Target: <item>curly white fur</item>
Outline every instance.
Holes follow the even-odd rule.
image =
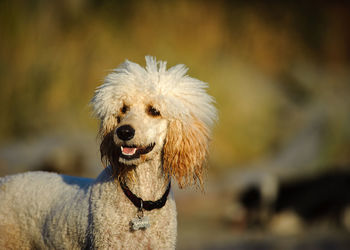
[[[134,63],[127,61],[107,76],[103,85],[98,88],[92,101],[95,114],[101,121],[101,154],[108,165],[96,180],[41,172],[32,172],[0,178],[0,249],[7,249],[79,249],[83,248],[104,249],[174,249],[176,242],[176,211],[174,198],[171,191],[164,207],[144,212],[150,219],[150,228],[144,230],[132,231],[129,224],[132,219],[136,217],[137,209],[122,191],[118,181],[124,181],[132,192],[144,200],[158,200],[166,190],[170,175],[174,177],[181,187],[189,184],[202,183],[202,174],[207,152],[211,126],[216,117],[216,111],[213,105],[213,99],[206,92],[207,84],[186,75],[187,69],[181,64],[167,70],[165,62],[157,61],[152,57],[146,57],[146,69]],[[127,140],[117,132],[124,126],[131,126],[135,132]]]

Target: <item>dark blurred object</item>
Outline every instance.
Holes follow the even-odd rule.
[[[294,221],[292,223],[300,225],[299,220],[305,225],[319,225],[323,223],[331,226],[348,228],[348,210],[350,206],[350,173],[349,168],[339,168],[346,170],[326,171],[318,175],[295,179],[296,180],[283,181],[279,183],[276,198],[272,203],[264,203],[261,187],[253,185],[246,188],[240,195],[239,201],[243,206],[246,211],[246,222],[249,228],[258,225],[264,227],[270,226],[279,228],[283,220],[287,220]],[[269,211],[267,219],[265,211]],[[275,232],[277,228],[269,228]]]
[[[334,172],[326,172],[313,177],[282,183],[279,188],[278,196],[275,203],[274,210],[277,213],[286,210],[293,210],[305,220],[308,222],[316,222],[325,218],[330,218],[339,225],[341,224],[341,217],[347,207],[350,206],[350,171],[338,171]]]

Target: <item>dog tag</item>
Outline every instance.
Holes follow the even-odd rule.
[[[131,220],[130,225],[131,223],[131,230],[134,231],[140,230],[144,230],[150,227],[149,219],[148,216],[144,216],[140,217],[139,216]]]

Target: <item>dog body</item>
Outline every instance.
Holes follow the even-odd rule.
[[[130,231],[129,221],[136,216],[136,211],[134,206],[123,193],[119,185],[113,180],[110,168],[106,168],[96,180],[83,178],[79,178],[43,172],[32,172],[5,177],[1,180],[0,225],[0,244],[2,249],[81,249],[85,247],[103,249],[143,249],[148,248],[155,249],[159,247],[170,249],[175,247],[176,235],[176,215],[175,204],[172,193],[169,196],[167,202],[161,210],[144,211],[145,215],[149,216],[151,225],[147,230]]]
[[[164,62],[157,62],[153,57],[146,57],[146,69],[137,64],[127,61],[112,73],[106,77],[104,84],[96,90],[92,103],[96,115],[101,121],[100,133],[101,139],[100,151],[106,167],[97,179],[80,178],[43,172],[32,172],[0,178],[0,248],[15,249],[49,248],[58,249],[80,249],[84,248],[101,249],[174,249],[176,242],[176,210],[174,198],[170,186],[171,176],[177,181],[180,187],[197,183],[202,184],[203,165],[207,156],[210,127],[216,116],[213,100],[205,91],[207,84],[185,75],[187,69],[181,64],[166,70]]]

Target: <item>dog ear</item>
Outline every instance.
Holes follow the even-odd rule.
[[[206,163],[206,160],[208,152],[209,130],[206,125],[198,120],[194,119],[192,123],[186,124],[179,120],[170,121],[168,128],[166,139],[163,150],[163,167],[165,172],[176,179],[180,188],[198,183],[201,188],[203,183],[202,178]]]

